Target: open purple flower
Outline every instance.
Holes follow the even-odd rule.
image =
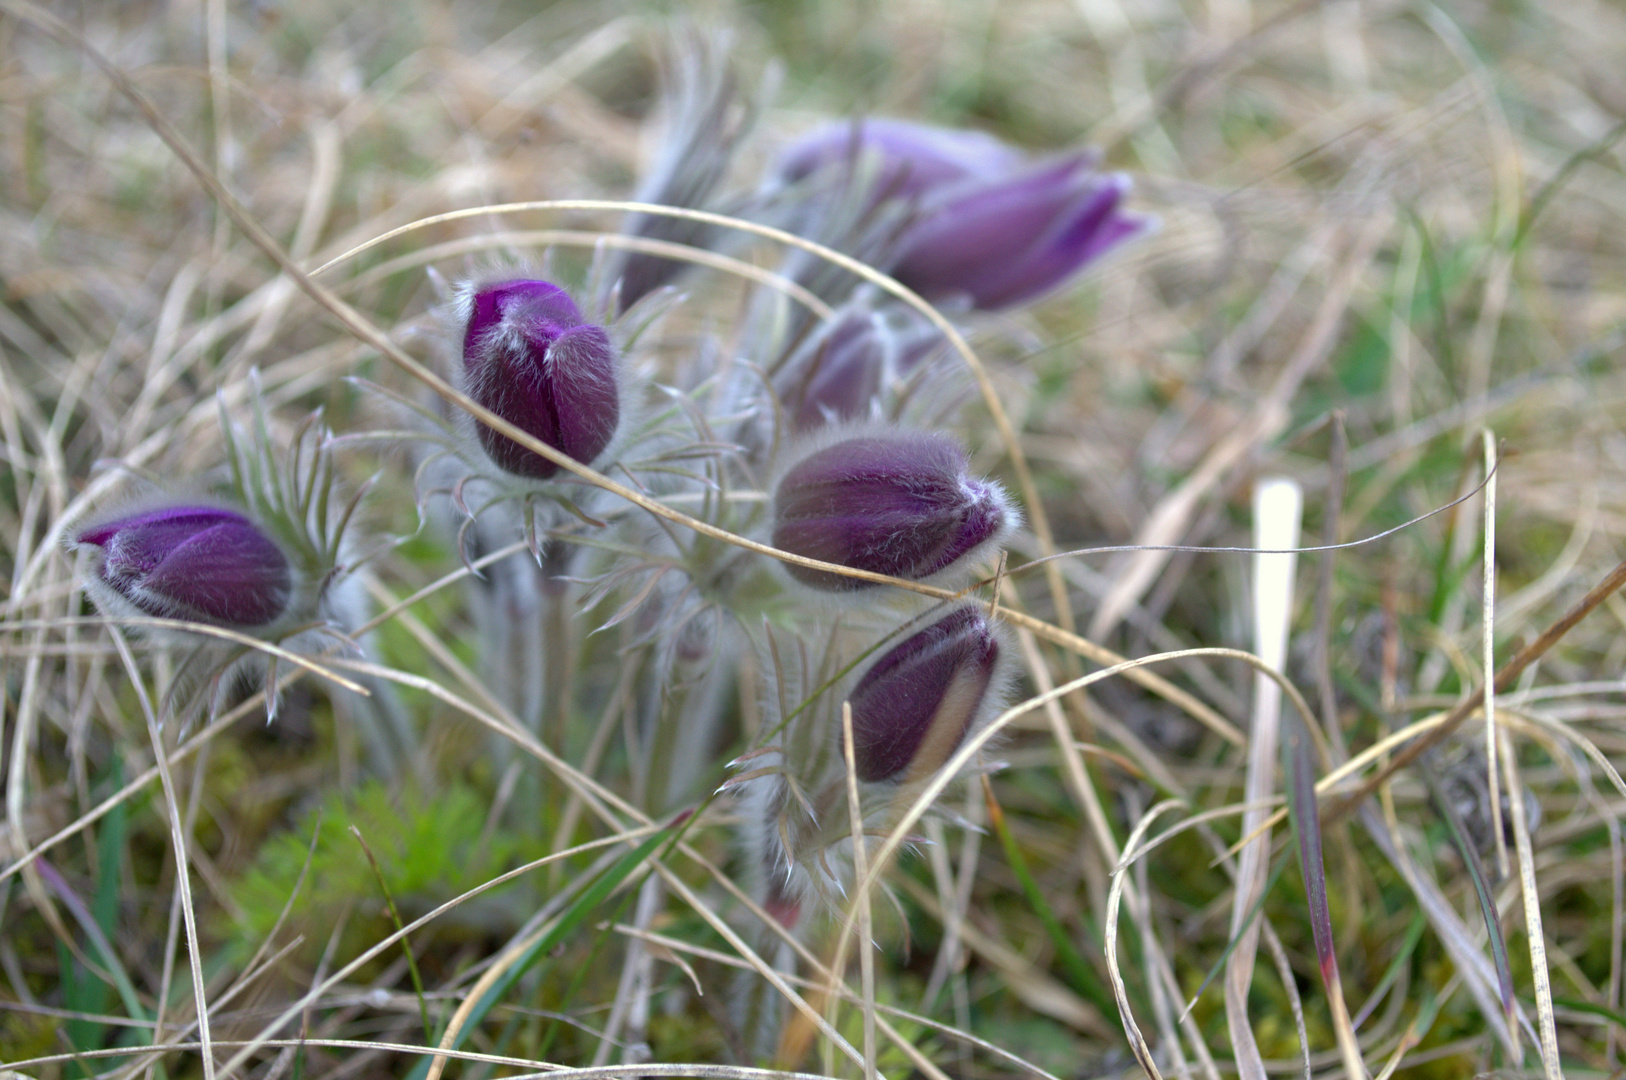
[[[893,275],[930,300],[965,294],[978,309],[993,310],[1032,300],[1056,288],[1106,252],[1149,228],[1152,219],[1120,210],[1131,183],[1121,174],[1103,176],[1093,171],[1089,154],[1077,154],[1063,160],[1029,168],[997,179],[941,190],[903,237]]]
[[[865,155],[873,155],[879,166],[879,185],[885,195],[916,196],[965,179],[1001,175],[1019,168],[1026,161],[1022,152],[983,132],[947,129],[888,118],[860,118],[829,123],[816,128],[791,145],[780,158],[778,172],[782,181],[796,182],[835,164],[852,165]]]
[[[182,505],[153,510],[83,529],[74,539],[74,545],[101,548],[101,561],[96,573],[98,584],[147,615],[196,621],[220,626],[261,627],[277,621],[291,606],[293,587],[292,568],[283,551],[242,514],[214,507]]]
[[[868,119],[820,127],[792,146],[780,161],[779,177],[794,181],[838,164],[851,168],[860,159],[878,160],[876,190],[879,196],[912,199],[916,218],[899,239],[892,265],[894,277],[932,301],[965,296],[979,309],[994,310],[1032,300],[1056,288],[1111,249],[1150,228],[1153,219],[1121,209],[1131,184],[1126,177],[1095,172],[1097,154],[1087,150],[1040,162],[984,133],[940,129],[896,120]]]
[[[613,440],[620,418],[619,363],[605,329],[587,322],[565,291],[545,281],[517,279],[482,285],[466,297],[463,351],[465,380],[469,394],[492,412],[579,462],[592,463]],[[476,424],[477,436],[487,456],[503,471],[537,480],[553,478],[560,466],[485,425]]]
[[[777,486],[774,503],[773,546],[801,555],[862,570],[920,580],[943,571],[1001,533],[1013,516],[997,483],[968,476],[965,452],[943,435],[904,431],[846,439],[810,453],[787,472]],[[788,565],[789,573],[806,584],[829,591],[849,591],[871,584],[838,574]]]
[[[980,607],[967,604],[901,642],[879,658],[858,681],[848,698],[852,709],[854,758],[859,781],[922,780],[938,770],[960,745],[972,727],[987,696],[1001,653],[993,627]]]

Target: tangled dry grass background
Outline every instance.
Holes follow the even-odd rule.
[[[1622,558],[1626,311],[1625,11],[1599,1],[1528,7],[1492,3],[897,2],[711,5],[746,82],[784,65],[762,127],[789,135],[825,116],[870,111],[985,128],[1037,149],[1098,142],[1164,227],[1079,286],[973,335],[1033,469],[1058,548],[1144,546],[1059,561],[1066,611],[1036,571],[1010,578],[1002,601],[1132,658],[1196,647],[1253,648],[1251,557],[1149,548],[1249,545],[1250,493],[1262,475],[1293,476],[1306,492],[1306,537],[1366,538],[1469,494],[1451,509],[1369,545],[1300,557],[1286,674],[1317,710],[1315,772],[1382,745],[1338,791],[1353,790],[1484,682],[1485,462],[1496,457],[1494,664],[1530,645]],[[372,775],[337,690],[312,678],[292,686],[272,726],[252,701],[221,720],[152,735],[117,637],[82,603],[63,528],[147,475],[173,484],[222,460],[215,397],[244,408],[252,369],[285,423],[319,404],[340,434],[374,423],[346,375],[413,392],[408,379],[282,275],[109,77],[27,5],[0,3],[0,502],[5,821],[0,833],[0,1058],[27,1075],[426,1075],[433,1046],[481,976],[508,963],[570,881],[638,849],[641,857],[474,1029],[449,1068],[476,1076],[634,1064],[633,1074],[738,1075],[744,1041],[725,1013],[741,952],[723,800],[654,868],[614,719],[504,761],[494,756],[448,545],[424,533],[361,571],[384,619],[371,660],[400,675],[414,735],[398,777]],[[1373,1075],[1619,1075],[1622,997],[1625,600],[1610,594],[1495,699],[1501,801],[1491,798],[1484,710],[1342,817],[1323,798],[1326,883],[1345,1017],[1324,988],[1294,843],[1277,828],[1260,922],[1267,930],[1241,1030],[1225,1016],[1236,865],[1217,858],[1246,835],[1239,804],[1290,783],[1249,758],[1254,671],[1236,657],[1194,656],[1157,669],[1191,696],[1174,701],[1113,678],[1016,718],[997,754],[1009,767],[950,801],[980,832],[928,822],[924,852],[886,870],[895,905],[876,897],[871,958],[834,924],[800,969],[806,1003],[778,1044],[778,1066],[836,1075],[1137,1075],[1108,968],[1116,949],[1127,1002],[1163,1074],[1347,1073],[1352,1052]],[[434,3],[235,5],[82,5],[55,12],[131,80],[295,264],[308,270],[392,228],[443,212],[517,200],[628,197],[639,163],[666,16],[624,5],[567,2],[478,13]],[[430,362],[427,265],[458,270],[471,253],[533,253],[548,241],[517,230],[615,230],[615,212],[468,217],[419,230],[334,270],[321,281],[411,355]],[[403,536],[417,525],[404,457],[357,446],[349,483],[383,468],[368,525]],[[519,865],[550,861],[413,929],[410,966],[351,824],[369,841],[405,922]],[[1025,636],[1026,697],[1093,668],[1078,652]],[[1475,889],[1475,861],[1505,937],[1512,996],[1501,998]],[[1130,846],[1209,809],[1213,818],[1132,859]],[[173,659],[137,642],[136,670],[160,686]],[[999,438],[974,431],[979,468],[1009,469]],[[1430,782],[1462,820],[1464,846],[1430,799]],[[1188,807],[1150,823],[1149,808],[1168,797]],[[1042,551],[1024,537],[1011,566]]]

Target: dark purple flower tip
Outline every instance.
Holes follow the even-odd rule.
[[[785,551],[862,570],[912,579],[923,579],[944,570],[1001,532],[1012,518],[1002,491],[994,482],[968,477],[966,455],[951,439],[934,433],[901,432],[845,439],[809,454],[787,472],[776,488],[773,545]],[[867,582],[837,574],[788,565],[789,573],[806,584],[829,591],[848,591],[869,586]]]
[[[487,409],[579,462],[590,463],[611,443],[620,420],[619,363],[605,329],[586,322],[570,297],[559,287],[538,280],[512,280],[482,286],[468,297],[463,352],[468,392]],[[506,472],[538,480],[550,479],[560,466],[485,425],[476,424],[480,443],[491,460]]]
[[[1019,167],[1026,160],[1022,152],[983,132],[939,128],[887,118],[864,118],[821,125],[792,144],[781,157],[777,171],[782,181],[796,182],[837,163],[850,167],[866,155],[878,160],[879,186],[886,194],[903,197],[915,196],[968,178],[1000,175]]]
[[[239,513],[207,506],[176,506],[150,511],[88,528],[76,536],[75,544],[102,548],[99,580],[144,613],[157,617],[186,619],[224,626],[260,627],[275,622],[288,610],[292,599],[293,576],[290,563],[280,548]]]
[[[934,774],[958,748],[973,725],[994,677],[1001,647],[981,607],[965,605],[883,654],[863,675],[850,694],[856,774],[860,781],[919,780]]]
[[[902,239],[893,276],[929,299],[966,294],[978,309],[993,310],[1031,300],[1059,286],[1092,261],[1151,226],[1153,219],[1119,209],[1131,185],[1122,175],[1104,176],[1092,172],[1090,156],[1081,154],[982,183],[959,185],[928,206]]]

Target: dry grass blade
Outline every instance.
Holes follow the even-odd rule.
[[[206,1080],[214,1080],[216,1070],[212,1046],[211,1026],[196,915],[190,883],[190,844],[183,828],[183,819],[159,720],[132,652],[118,628],[109,627],[114,644],[135,688],[141,710],[145,718],[166,805],[180,901],[186,926],[187,949],[191,970],[193,994],[199,1029],[203,1069]]]
[[[1482,562],[1482,670],[1487,674],[1495,670],[1494,639],[1496,591],[1496,442],[1492,432],[1487,428],[1482,434],[1486,482],[1484,492],[1484,544]],[[1491,682],[1485,689],[1483,707],[1485,726],[1484,741],[1492,834],[1494,838],[1498,877],[1506,878],[1510,871],[1502,818],[1500,783],[1497,764],[1498,739],[1495,716],[1496,688]]]
[[[1241,851],[1230,928],[1234,946],[1227,963],[1224,983],[1227,1022],[1239,1070],[1246,1080],[1263,1080],[1265,1072],[1247,1010],[1248,989],[1251,982],[1260,925],[1250,915],[1262,899],[1269,870],[1270,841],[1263,810],[1250,810],[1243,817],[1243,833],[1249,837]],[[1284,666],[1293,602],[1294,554],[1260,554],[1254,556],[1253,611],[1255,650],[1264,668],[1278,670]],[[1255,675],[1253,711],[1244,799],[1256,804],[1274,795],[1281,699],[1279,685],[1260,672]],[[1270,551],[1286,551],[1298,547],[1302,494],[1297,484],[1286,479],[1260,480],[1254,495],[1254,547]]]
[[[879,1075],[876,1069],[874,931],[868,890],[860,889],[853,894],[852,902],[857,918],[858,946],[861,970],[861,997],[859,1003],[863,1012],[863,1031],[864,1073],[866,1080],[874,1080]],[[868,878],[867,857],[869,842],[862,815],[858,785],[851,703],[842,702],[842,745],[847,777],[847,797],[849,817],[849,834],[853,852],[855,877],[861,882]],[[841,970],[838,965],[832,968],[833,973]]]
[[[1131,1049],[1144,1072],[1153,1080],[1160,1080],[1161,1074],[1153,1059],[1151,1050],[1134,1019],[1117,956],[1117,925],[1129,866],[1145,852],[1140,843],[1162,812],[1182,807],[1180,802],[1171,800],[1154,806],[1142,816],[1127,839],[1123,856],[1113,871],[1107,902],[1104,932],[1104,947],[1108,970],[1121,1021],[1129,1038]]]
[[[1348,1076],[1360,1078],[1364,1070],[1339,975],[1323,854],[1318,800],[1315,795],[1314,767],[1308,736],[1299,718],[1288,719],[1284,753],[1291,821],[1298,843],[1298,855],[1308,903],[1311,928],[1319,967],[1331,1011],[1334,1030]]]
[[[211,638],[230,643],[246,651],[261,652],[276,661],[286,662],[306,672],[317,676],[347,691],[365,697],[370,693],[365,687],[334,672],[307,656],[231,629],[186,620],[149,617],[130,617],[117,620],[116,625],[163,631],[181,631],[189,635]],[[113,620],[88,618],[81,620],[55,620],[49,623],[37,623],[25,620],[10,623],[8,628],[19,630],[96,624],[115,625]]]
[[[1503,733],[1500,755],[1509,799],[1511,824],[1514,835],[1540,1038],[1540,1048],[1544,1074],[1548,1080],[1561,1080],[1563,1069],[1556,1033],[1553,997],[1541,908],[1541,900],[1529,828],[1523,801],[1524,789],[1521,783],[1518,764],[1509,736]]]

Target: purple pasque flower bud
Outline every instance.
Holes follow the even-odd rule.
[[[932,301],[964,294],[978,309],[995,310],[1034,299],[1054,289],[1109,250],[1151,228],[1152,218],[1123,211],[1121,205],[1131,186],[1127,177],[1117,174],[1104,177],[1093,170],[1093,154],[1085,152],[995,177],[941,188],[923,201],[918,219],[902,236],[892,274],[900,281]]]
[[[1006,498],[997,482],[969,477],[966,455],[952,439],[938,434],[908,431],[893,431],[847,438],[813,451],[788,470],[777,486],[774,499],[773,546],[790,552],[852,568],[920,580],[942,572],[1003,532],[1014,520]],[[872,583],[833,573],[786,565],[793,578],[827,591],[851,591]]]
[[[868,782],[921,780],[936,772],[957,749],[974,725],[997,671],[1001,645],[981,606],[965,605],[901,642],[869,667],[848,696],[852,712],[854,756],[858,780]]]
[[[879,397],[888,376],[888,346],[874,312],[857,308],[840,315],[813,344],[806,363],[796,365],[780,389],[794,432],[807,432],[831,423],[869,418],[873,402]]]
[[[969,178],[1003,175],[1020,167],[1026,159],[1021,151],[983,132],[940,128],[896,119],[866,117],[823,124],[801,137],[781,155],[776,172],[784,182],[796,182],[837,163],[849,167],[867,155],[878,161],[878,185],[884,195],[911,197]]]
[[[82,529],[72,544],[102,549],[93,594],[105,611],[109,592],[149,616],[190,620],[221,626],[262,627],[278,621],[291,607],[294,575],[288,558],[281,549],[242,514],[212,506],[180,505],[151,510]]]
[[[459,311],[465,326],[463,343],[464,375],[468,393],[487,409],[581,463],[592,463],[611,443],[620,421],[619,361],[604,328],[586,322],[572,299],[559,287],[540,280],[517,279],[482,284],[464,293]],[[536,480],[551,479],[560,466],[479,422],[476,431],[486,455],[503,471]]]
[[[802,434],[834,423],[868,420],[885,411],[898,384],[944,341],[940,332],[911,310],[898,305],[876,310],[861,303],[839,312],[788,367],[787,373],[775,380],[793,431]]]

